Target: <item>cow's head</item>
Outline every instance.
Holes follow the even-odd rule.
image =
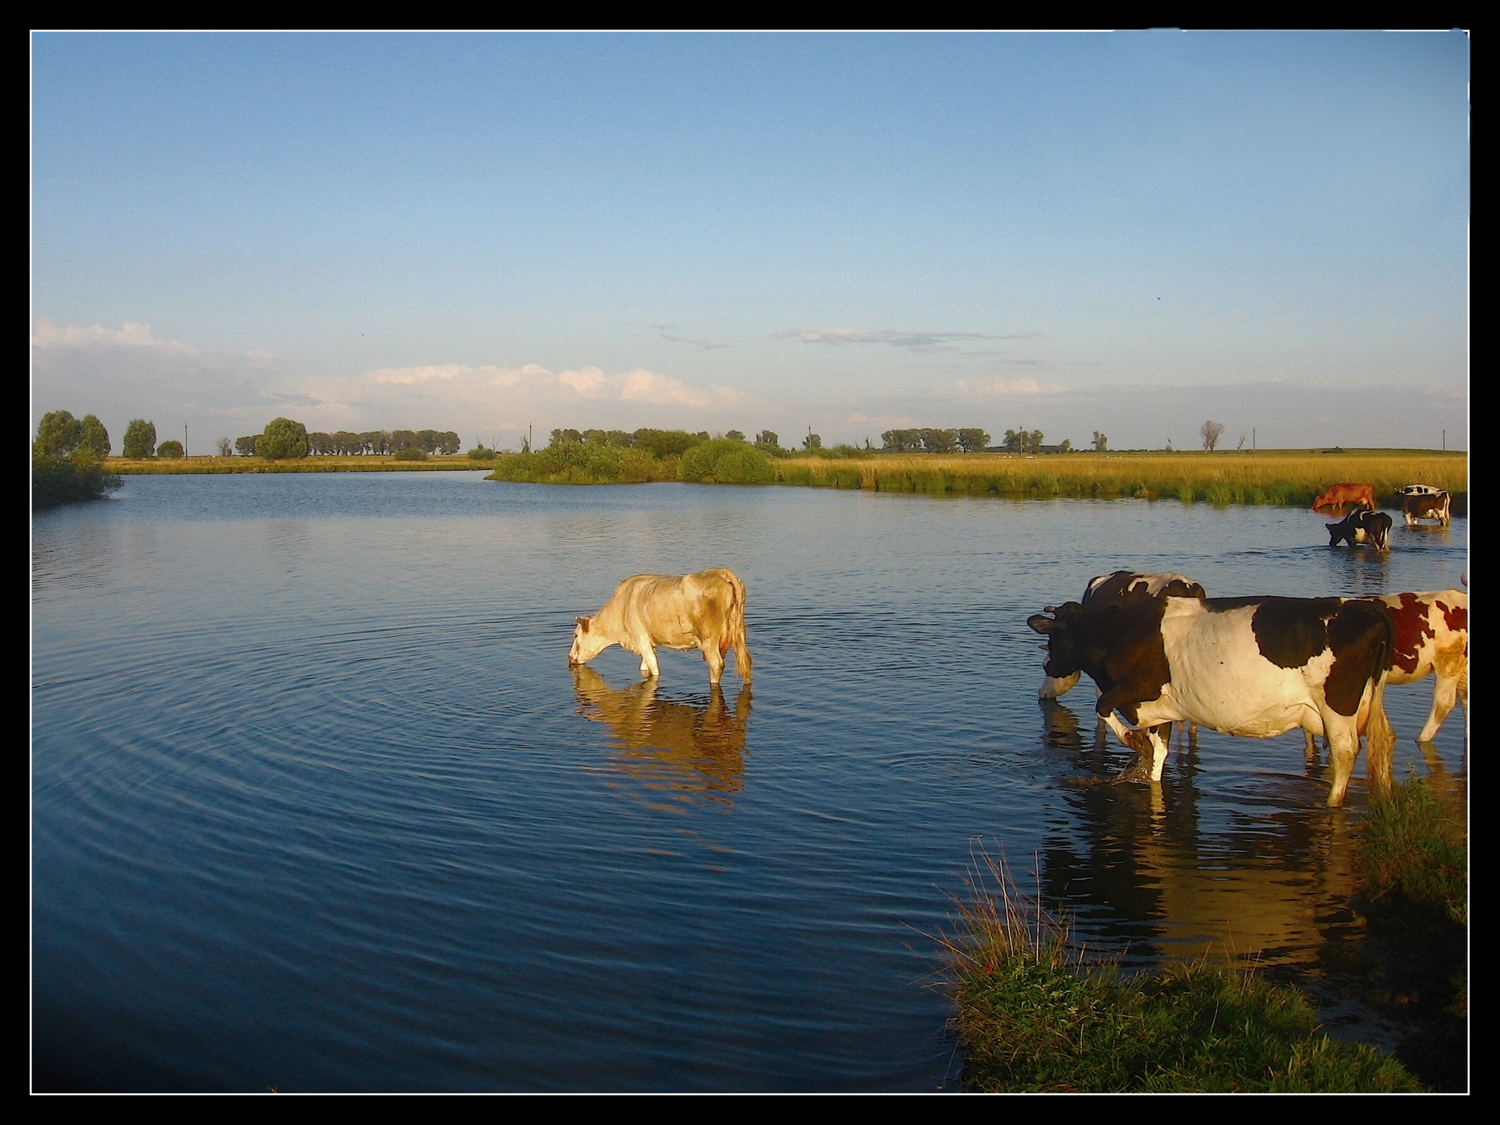
[[[1070,602],[1058,607],[1046,607],[1044,614],[1029,616],[1027,623],[1034,631],[1047,637],[1047,658],[1043,668],[1050,680],[1059,681],[1075,678],[1082,669],[1080,653],[1067,627],[1068,620],[1084,609],[1079,602]]]
[[[576,617],[576,624],[568,659],[569,665],[574,667],[585,664],[609,646],[610,642],[603,637],[601,631],[591,628],[593,617]]]

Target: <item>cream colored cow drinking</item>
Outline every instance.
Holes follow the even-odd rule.
[[[654,649],[661,647],[683,650],[699,649],[708,664],[710,684],[719,683],[728,649],[735,649],[736,667],[743,681],[750,681],[752,664],[744,636],[745,586],[738,576],[726,568],[713,568],[679,577],[647,574],[626,578],[599,612],[590,617],[578,617],[569,656],[569,666],[581,666],[615,643],[641,656],[641,674],[656,678],[661,674]]]

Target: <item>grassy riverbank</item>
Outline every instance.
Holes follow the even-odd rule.
[[[529,453],[501,453],[491,459],[435,455],[416,461],[389,456],[319,456],[271,461],[260,457],[108,458],[104,470],[120,475],[165,474],[493,470],[489,479],[533,483],[604,484],[687,480],[704,483],[759,483],[945,495],[1165,499],[1218,504],[1266,504],[1304,507],[1331,483],[1371,480],[1381,505],[1396,507],[1393,489],[1418,481],[1453,492],[1455,514],[1467,515],[1467,454],[1403,450],[1279,450],[1251,453],[1123,453],[914,455],[896,454],[772,456],[751,444],[715,441],[695,446],[682,455],[657,456],[646,450],[577,442]]]
[[[1420,481],[1454,493],[1456,511],[1467,506],[1467,454],[1396,450],[1319,451],[1280,450],[1251,453],[1087,453],[1044,455],[982,454],[954,455],[891,455],[860,459],[802,458],[776,463],[779,484],[954,495],[1167,499],[1218,504],[1265,504],[1304,507],[1331,484],[1349,481],[1372,481],[1380,504],[1395,507],[1394,489]]]
[[[1352,905],[1366,921],[1366,935],[1359,952],[1360,974],[1368,981],[1367,1002],[1409,1029],[1395,1055],[1428,1084],[1444,1091],[1461,1092],[1468,1089],[1468,839],[1462,786],[1457,791],[1439,775],[1429,780],[1415,777],[1393,786],[1386,798],[1372,801],[1360,827],[1355,869],[1357,889]]]
[[[732,464],[721,455],[712,469],[694,464],[695,449],[680,457],[657,458],[643,451],[574,443],[564,448],[499,456],[492,479],[544,483],[636,483],[677,479],[739,483],[761,483],[948,495],[1171,499],[1219,504],[1268,504],[1304,507],[1332,483],[1371,480],[1383,505],[1396,506],[1393,489],[1415,482],[1431,484],[1454,493],[1456,514],[1467,512],[1467,454],[1400,450],[1314,451],[1263,451],[1256,453],[1085,453],[1042,455],[1007,454],[816,456],[769,457],[748,444]]]
[[[107,458],[105,468],[110,472],[122,475],[175,474],[292,473],[347,472],[473,471],[492,468],[493,461],[472,459],[465,455],[432,455],[418,462],[386,455],[358,456],[309,456],[304,458],[271,460],[254,456],[163,458],[130,459],[118,457]]]
[[[1001,864],[988,861],[969,901],[960,903],[960,934],[945,940],[960,1037],[967,1051],[965,1081],[970,1089],[988,1091],[1167,1092],[1304,1092],[1323,1091],[1414,1092],[1423,1088],[1399,1061],[1371,1047],[1334,1040],[1320,1030],[1315,1014],[1299,991],[1267,984],[1248,973],[1204,964],[1178,965],[1126,976],[1109,963],[1088,963],[1063,925],[1018,891]]]

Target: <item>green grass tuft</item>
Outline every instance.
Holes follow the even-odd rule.
[[[1414,775],[1390,788],[1386,795],[1372,798],[1363,824],[1356,867],[1365,898],[1374,904],[1408,906],[1437,910],[1459,925],[1468,924],[1467,836],[1461,809],[1449,807],[1421,777]]]
[[[965,1079],[970,1088],[987,1091],[1216,1092],[1415,1091],[1423,1088],[1398,1061],[1366,1045],[1341,1043],[1321,1032],[1315,1013],[1299,991],[1268,984],[1243,971],[1194,963],[1122,977],[1113,963],[1089,963],[1071,941],[1068,927],[1017,890],[1002,863],[984,856],[985,877],[971,880],[971,899],[958,903],[960,935],[942,940],[949,957],[948,979],[956,999],[958,1032],[967,1052]]]

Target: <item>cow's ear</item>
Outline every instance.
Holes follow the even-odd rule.
[[[592,618],[580,616],[575,618],[576,622],[583,632],[587,633],[590,627],[591,619]]]
[[[1027,623],[1029,627],[1040,634],[1050,634],[1059,627],[1057,621],[1044,615],[1038,614],[1028,618]]]

